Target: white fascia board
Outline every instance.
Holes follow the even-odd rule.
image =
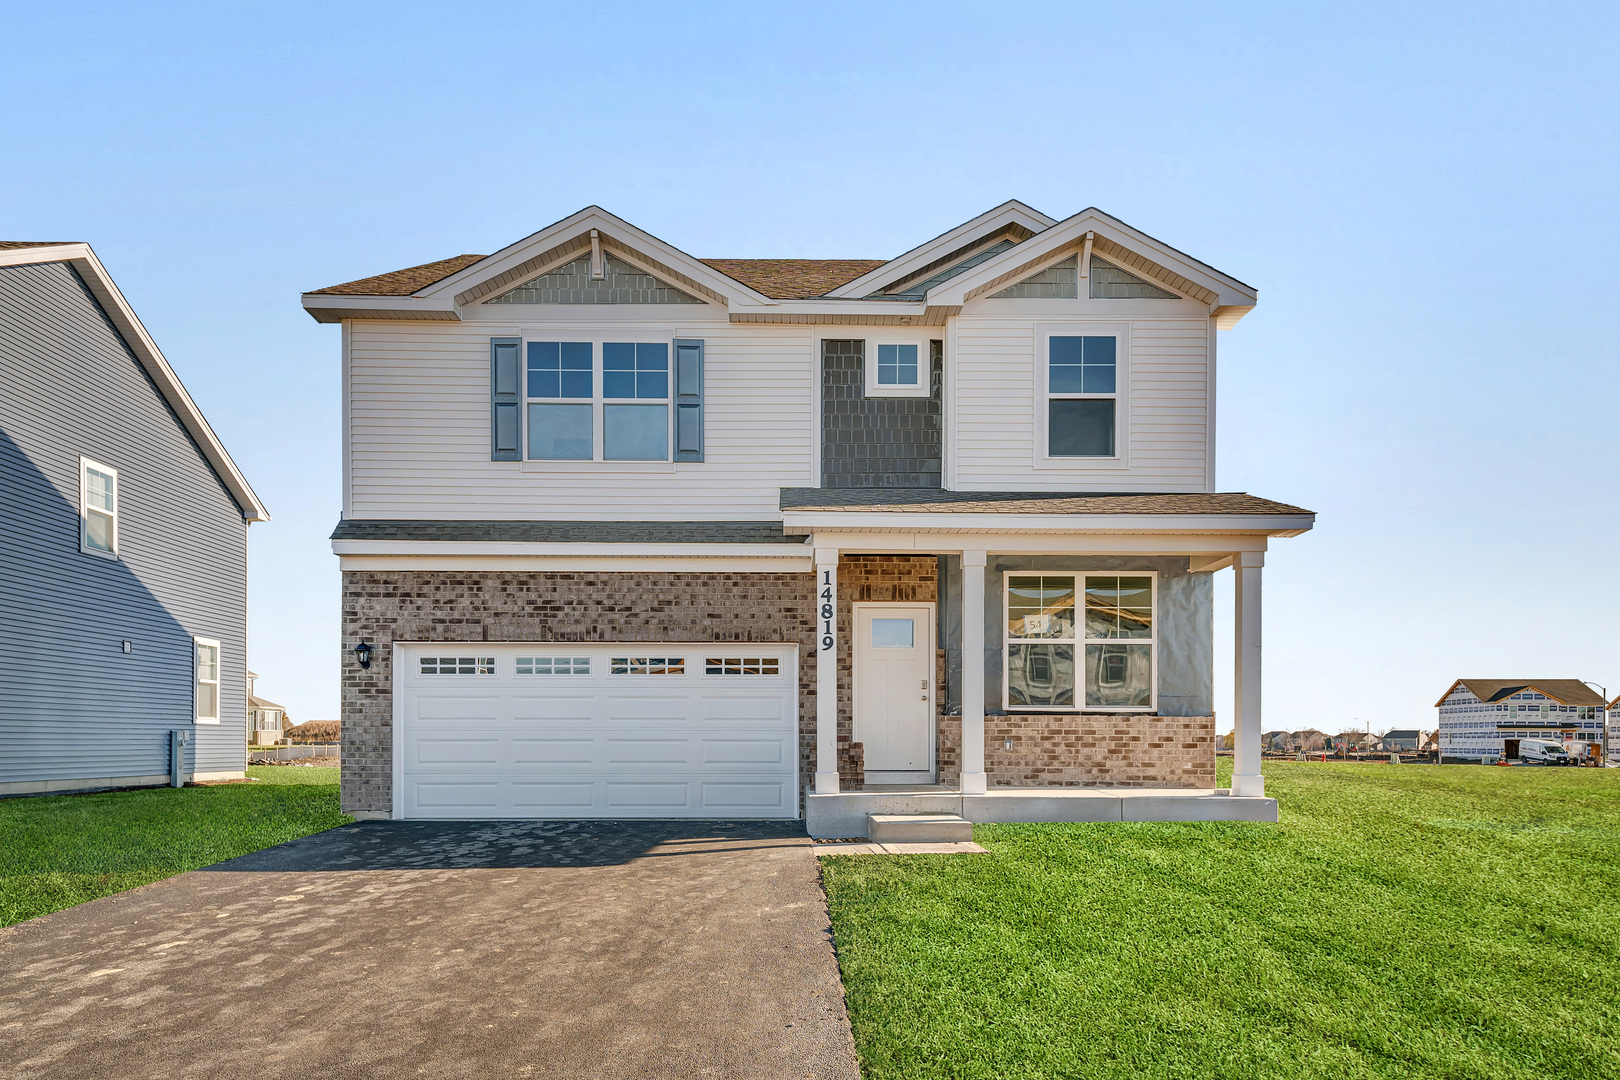
[[[606,240],[617,238],[629,246],[653,256],[727,299],[730,304],[746,306],[773,306],[775,301],[710,267],[696,258],[641,230],[597,206],[590,206],[516,242],[417,292],[416,297],[449,300],[479,283],[502,274],[528,261],[535,255],[594,228],[603,233]]]
[[[320,322],[341,322],[347,318],[379,319],[398,318],[438,321],[460,321],[461,316],[453,300],[412,296],[382,296],[315,294],[302,294],[301,305]]]
[[[79,243],[0,251],[0,266],[66,262],[74,267],[181,422],[249,522],[269,521],[268,513],[133,310],[88,244]]]
[[[643,557],[731,558],[746,557],[768,560],[788,560],[808,557],[805,546],[798,544],[608,543],[590,542],[455,541],[346,540],[332,540],[332,551],[339,556],[514,556],[537,557],[611,556],[631,559]]]
[[[969,241],[978,235],[1009,224],[1019,224],[1035,233],[1040,233],[1056,224],[1056,220],[1016,200],[1011,200],[962,224],[903,254],[851,282],[829,292],[828,297],[849,298],[864,296],[906,276]]]
[[[393,571],[493,572],[672,573],[812,573],[813,559],[810,551],[803,551],[792,558],[661,556],[631,555],[605,556],[576,555],[520,556],[485,555],[480,556],[420,555],[399,556],[345,555],[339,558],[339,571]]]
[[[1139,252],[1153,262],[1207,288],[1218,296],[1213,306],[1226,308],[1253,307],[1257,302],[1257,290],[1202,263],[1094,208],[1088,208],[965,273],[941,283],[927,294],[927,304],[939,306],[961,306],[968,295],[1016,267],[1055,253],[1092,230],[1125,248]]]
[[[999,554],[1042,555],[1149,556],[1228,557],[1241,552],[1265,552],[1271,538],[1261,534],[1208,533],[1158,534],[1088,532],[1016,533],[945,532],[931,533],[889,533],[829,530],[815,532],[812,545],[816,550],[834,549],[842,553],[887,553],[950,554],[965,551],[981,551]]]
[[[818,315],[839,316],[856,315],[920,317],[926,313],[927,305],[921,301],[846,299],[819,299],[778,301],[771,311],[771,315]]]
[[[952,513],[869,511],[797,512],[783,511],[784,531],[790,534],[855,531],[901,533],[923,532],[994,533],[1154,534],[1213,533],[1267,536],[1295,536],[1312,528],[1315,515],[1087,514]]]

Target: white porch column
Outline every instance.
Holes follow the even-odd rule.
[[[961,790],[965,794],[981,794],[987,791],[987,777],[984,770],[984,676],[985,672],[984,613],[985,571],[988,554],[984,551],[963,551],[962,556],[962,587],[963,593],[962,636]]]
[[[814,790],[816,794],[835,794],[839,792],[837,747],[838,704],[837,659],[837,585],[838,549],[817,547],[814,551],[817,625],[815,656],[816,672],[816,756]]]
[[[1264,552],[1244,551],[1234,561],[1235,586],[1234,671],[1234,769],[1231,792],[1235,796],[1264,796],[1264,784],[1261,768],[1262,700],[1262,572]]]

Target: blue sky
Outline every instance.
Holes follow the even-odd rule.
[[[1320,514],[1316,532],[1274,544],[1265,576],[1267,728],[1431,725],[1433,703],[1455,676],[1579,676],[1620,690],[1615,563],[1615,271],[1620,8],[1598,4],[1343,5],[849,4],[526,4],[30,5],[4,3],[8,58],[0,68],[0,238],[90,241],[276,517],[252,529],[251,658],[263,691],[303,720],[336,716],[338,575],[325,540],[339,514],[338,331],[301,313],[300,291],[464,252],[487,253],[593,202],[703,257],[889,257],[1011,197],[1061,218],[1092,204],[1260,288],[1261,306],[1220,341],[1218,485],[1308,506]],[[1228,638],[1218,637],[1217,710],[1230,727]],[[1219,574],[1220,631],[1228,630],[1229,573]]]

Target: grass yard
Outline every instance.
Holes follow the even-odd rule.
[[[340,825],[353,820],[339,811],[338,768],[251,767],[246,771],[258,782],[0,800],[0,927]]]
[[[1268,789],[1281,801],[1281,824],[980,825],[974,832],[991,855],[824,858],[823,868],[857,1045],[866,1078],[1292,1078],[1297,1077],[1616,1078],[1620,1069],[1620,770],[1266,762]]]

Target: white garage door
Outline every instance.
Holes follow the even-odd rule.
[[[797,672],[792,647],[691,645],[462,645],[413,645],[400,647],[402,701],[395,733],[395,815],[410,818],[639,817],[797,817]]]

